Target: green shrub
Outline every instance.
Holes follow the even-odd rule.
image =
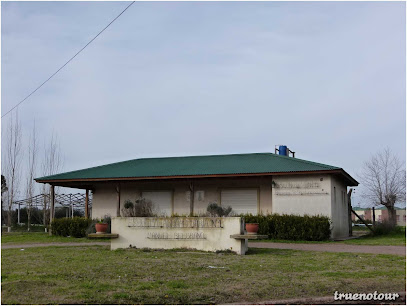
[[[136,200],[134,204],[130,200],[126,200],[124,207],[122,210],[122,215],[125,217],[153,217],[157,216],[154,209],[154,205],[152,201],[148,199],[142,198],[140,198]]]
[[[134,207],[133,201],[132,203],[130,200],[126,200],[124,204],[124,208],[127,209],[133,209]]]
[[[91,224],[93,220],[82,217],[75,217],[73,218],[66,218],[54,219],[51,224],[52,232],[53,235],[62,236],[69,236],[78,238],[86,236],[86,232],[88,228]]]
[[[397,234],[405,232],[405,227],[403,230],[403,227],[394,225],[388,221],[384,221],[386,222],[377,223],[375,227],[374,228],[373,227],[374,231],[373,235],[377,236],[391,234]]]
[[[226,207],[223,207],[219,205],[216,203],[210,203],[207,207],[207,213],[212,217],[226,217],[232,212],[232,208],[230,206]]]
[[[262,215],[256,216],[249,214],[251,215],[242,215],[245,219],[245,223],[259,223],[259,234],[263,235],[267,235],[272,239],[293,240],[297,240],[320,241],[329,239],[331,234],[330,221],[328,217],[320,216],[314,216],[280,215],[276,214],[270,215]]]

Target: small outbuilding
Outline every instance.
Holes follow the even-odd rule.
[[[231,206],[234,213],[267,214],[324,215],[332,220],[332,239],[343,238],[349,236],[350,212],[347,197],[347,186],[357,186],[358,182],[341,168],[287,156],[288,150],[283,155],[266,153],[153,158],[141,158],[34,179],[40,183],[48,183],[52,186],[59,186],[86,189],[86,194],[92,191],[92,218],[101,218],[106,215],[119,216],[126,201],[143,197],[151,200],[161,215],[198,215],[205,212],[209,203],[217,203],[223,206]]]

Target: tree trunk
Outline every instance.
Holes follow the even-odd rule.
[[[394,205],[388,205],[390,206],[386,206],[388,212],[389,218],[389,224],[392,226],[396,226],[397,224],[396,215],[396,211],[394,207]]]
[[[27,209],[27,227],[28,225],[27,229],[28,233],[31,229],[31,204]]]
[[[8,232],[11,232],[11,229],[12,217],[10,208],[7,212],[7,216],[8,218],[7,220]]]

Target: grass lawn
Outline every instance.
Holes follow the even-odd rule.
[[[108,240],[98,239],[76,238],[70,237],[50,236],[49,233],[41,232],[13,232],[9,233],[5,232],[2,232],[1,237],[1,244],[23,244],[28,243],[26,244],[36,243],[67,242],[82,242],[87,243],[85,242],[100,241],[110,241]]]
[[[366,245],[406,245],[406,234],[405,229],[404,227],[404,231],[396,231],[388,234],[375,236],[371,235],[364,236],[360,238],[343,241],[343,243],[349,244]]]
[[[138,249],[122,249],[110,251],[108,247],[85,245],[76,247],[56,247],[2,250],[2,304],[9,304],[206,304],[269,300],[284,298],[330,296],[337,290],[344,292],[399,292],[405,290],[405,258],[401,256],[340,253],[306,252],[289,250],[253,249],[245,256],[223,253],[211,253],[180,250],[162,251],[154,251]]]
[[[359,238],[341,241],[333,241],[329,240],[325,241],[304,241],[282,240],[273,239],[263,240],[257,240],[260,242],[270,242],[293,243],[339,243],[359,245],[406,245],[406,227],[400,227],[399,229],[393,232],[387,234],[374,236],[370,234],[370,231],[366,229],[362,229],[358,228],[356,231],[356,235],[360,235],[363,230],[366,235]]]

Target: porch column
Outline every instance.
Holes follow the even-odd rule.
[[[348,232],[349,236],[352,236],[353,232],[352,231],[352,208],[351,197],[353,189],[351,188],[350,188],[347,195],[348,203]]]
[[[54,217],[54,213],[55,195],[55,189],[53,185],[51,185],[50,190],[51,203],[50,204],[50,227]],[[50,228],[50,232],[49,230],[50,235],[52,235],[52,228]]]
[[[90,190],[86,189],[85,198],[85,218],[89,218],[88,204],[89,200],[89,191]]]
[[[189,185],[190,193],[190,216],[192,217],[194,213],[194,186],[192,180]]]
[[[117,200],[117,209],[116,216],[119,217],[121,216],[120,209],[120,185],[118,185],[116,186]]]
[[[71,210],[71,218],[74,218],[74,204],[72,202],[72,196],[70,193],[69,197],[70,201],[69,199],[70,202]]]

